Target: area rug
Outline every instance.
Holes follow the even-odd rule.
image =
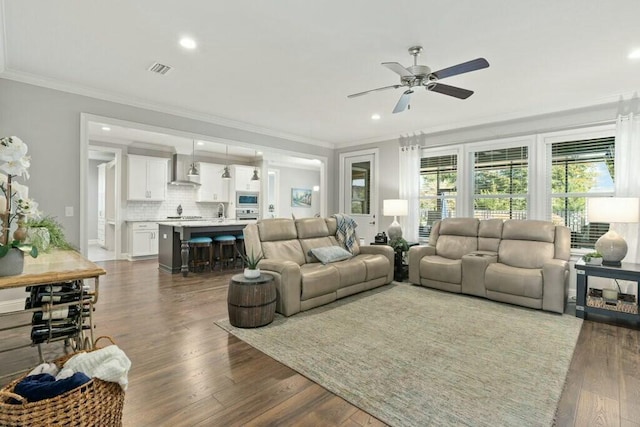
[[[255,329],[233,328],[226,319],[216,323],[249,344],[305,376],[391,426],[551,426],[582,322],[571,315],[559,315],[411,285],[394,284],[340,300],[331,304],[286,318],[278,315],[271,325]]]

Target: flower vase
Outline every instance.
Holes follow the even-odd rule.
[[[20,250],[15,248],[11,248],[5,256],[0,258],[0,277],[9,276],[19,275],[23,272],[24,264],[24,253]]]
[[[260,269],[255,269],[245,268],[244,271],[244,277],[250,279],[255,279],[259,277],[260,277]]]

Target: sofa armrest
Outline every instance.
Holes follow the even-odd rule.
[[[420,261],[424,256],[435,255],[436,253],[436,248],[433,246],[429,246],[425,245],[423,246],[414,246],[410,247],[409,252],[409,262],[408,260],[409,268],[409,282],[416,284],[421,284],[419,268],[420,266]]]
[[[567,295],[567,283],[569,275],[569,265],[568,261],[557,259],[552,259],[544,264],[542,269],[543,277],[543,310],[560,313],[564,313]]]
[[[301,276],[300,267],[297,263],[288,260],[268,259],[264,259],[259,262],[258,267],[264,272],[273,276],[277,292],[277,296],[276,311],[286,316],[290,316],[301,311]]]
[[[485,274],[487,268],[489,264],[497,262],[497,253],[488,251],[476,251],[463,256],[461,261],[462,273],[462,278],[461,289],[462,293],[484,297],[486,297]]]
[[[366,245],[360,246],[360,254],[380,254],[385,256],[388,258],[390,265],[390,269],[388,273],[387,279],[387,283],[389,283],[393,280],[394,276],[394,272],[395,254],[393,248],[389,246],[385,245]]]

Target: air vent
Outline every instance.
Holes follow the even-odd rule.
[[[166,65],[156,62],[149,67],[148,70],[149,71],[163,75],[167,74],[173,68],[170,66]]]

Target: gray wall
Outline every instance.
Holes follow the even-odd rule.
[[[320,171],[306,170],[297,168],[275,167],[269,169],[279,170],[280,177],[279,180],[279,194],[280,196],[279,217],[291,218],[292,213],[297,218],[313,217],[316,214],[320,213],[320,207],[319,192],[312,192],[312,200],[311,207],[291,207],[291,188],[306,189],[312,190],[315,185],[320,186]],[[330,215],[331,210],[327,212]]]
[[[80,229],[80,113],[86,113],[215,137],[252,144],[258,147],[269,147],[319,156],[328,157],[327,174],[329,188],[335,188],[337,175],[333,160],[333,150],[284,139],[226,127],[201,121],[64,92],[0,78],[0,125],[1,135],[18,135],[28,146],[32,157],[30,172],[31,176],[27,183],[30,189],[30,196],[39,202],[40,209],[45,213],[56,217],[64,227],[68,241],[79,247]],[[73,206],[75,217],[64,217],[65,206]],[[328,200],[328,212],[334,212],[334,199],[330,192]]]

